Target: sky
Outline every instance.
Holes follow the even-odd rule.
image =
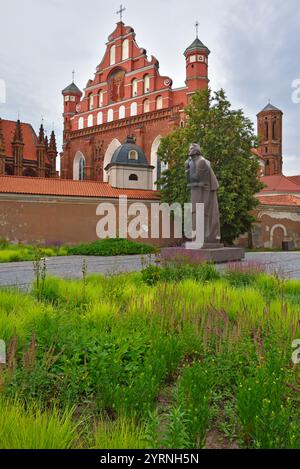
[[[146,49],[149,56],[153,55],[160,61],[160,73],[171,77],[175,87],[183,86],[185,79],[185,61],[183,53],[186,48],[195,38],[195,22],[199,20],[199,37],[210,50],[209,65],[210,86],[214,90],[224,88],[234,109],[241,108],[256,126],[256,115],[269,101],[284,112],[284,133],[283,137],[284,171],[285,175],[300,174],[300,64],[299,57],[300,35],[300,0],[174,0],[124,0],[124,22],[134,28],[138,45]],[[62,121],[63,103],[61,90],[72,82],[72,69],[76,71],[75,82],[82,89],[94,73],[104,54],[108,36],[115,28],[120,1],[88,0],[0,0],[0,118],[16,120],[19,115],[22,122],[30,122],[37,131],[43,118],[48,133],[55,129],[59,145],[62,139]],[[3,98],[4,82],[6,90],[6,103]]]

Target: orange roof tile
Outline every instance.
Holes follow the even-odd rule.
[[[261,177],[261,182],[267,186],[260,192],[266,192],[274,191],[277,192],[300,192],[300,186],[298,185],[287,177],[282,175],[277,175],[273,176],[265,176]]]
[[[127,196],[129,199],[154,200],[159,198],[158,191],[127,189],[118,189],[111,187],[108,183],[93,181],[77,181],[62,179],[36,178],[27,177],[5,176],[0,176],[0,193],[23,194],[53,196],[85,197],[108,198],[117,198],[123,195]]]
[[[23,157],[28,160],[37,160],[36,150],[37,136],[34,130],[30,124],[25,123],[21,123],[21,126],[24,144]],[[12,142],[14,137],[16,126],[16,122],[2,119],[2,126],[5,143],[5,153],[7,157],[13,157],[13,151]]]
[[[300,197],[295,196],[291,195],[275,195],[273,196],[258,196],[259,202],[263,205],[286,206],[300,206]]]
[[[288,176],[288,179],[294,183],[300,186],[300,175],[297,175],[293,176]]]

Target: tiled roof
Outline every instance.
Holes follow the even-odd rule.
[[[287,177],[282,175],[277,175],[273,176],[267,176],[261,177],[261,182],[267,186],[260,192],[292,192],[294,193],[299,192],[300,194],[300,185],[298,185]]]
[[[299,185],[300,187],[300,175],[297,175],[293,176],[288,176],[288,179],[293,182],[293,183]]]
[[[29,160],[37,160],[36,151],[37,136],[31,125],[26,123],[21,123],[21,127],[24,144],[23,154],[23,158]],[[7,157],[13,157],[13,151],[12,142],[14,137],[16,126],[16,121],[4,120],[2,118],[2,127],[5,144],[5,153]]]
[[[276,195],[274,196],[258,196],[259,202],[263,205],[286,206],[300,206],[300,197],[295,196],[291,195]]]
[[[7,176],[2,176],[0,179],[0,193],[37,195],[54,196],[80,197],[113,198],[117,198],[123,195],[127,196],[129,199],[152,200],[158,199],[158,191],[126,189],[116,189],[112,187],[107,183],[94,181],[77,181],[61,179],[38,178]]]
[[[270,103],[268,103],[262,110],[261,112],[270,111],[274,110],[275,111],[280,111],[281,113],[281,110],[274,106]]]

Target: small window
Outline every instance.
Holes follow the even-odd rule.
[[[136,160],[134,161],[138,160],[138,152],[135,150],[131,150],[129,153],[129,160]]]
[[[70,98],[69,96],[65,96],[65,102],[67,102],[71,99]]]
[[[84,118],[82,117],[81,116],[78,120],[78,130],[80,130],[84,128]]]
[[[190,61],[191,63],[196,62],[196,55],[192,55],[190,58]]]
[[[136,97],[138,93],[138,80],[136,79],[135,78],[132,82],[132,97]]]
[[[137,103],[135,102],[133,102],[130,107],[130,112],[131,116],[136,116],[137,114]]]
[[[125,111],[126,113],[125,108],[125,107],[123,104],[119,109],[119,119],[124,119],[125,117]]]
[[[149,99],[146,99],[143,104],[143,111],[144,113],[148,113],[150,110],[150,103]]]
[[[129,181],[138,181],[138,176],[135,174],[131,174],[129,177]]]
[[[149,75],[145,75],[144,80],[144,93],[148,93],[150,90],[150,77]]]
[[[205,61],[204,60],[204,56],[200,55],[198,57],[198,61],[201,62]]]
[[[109,109],[107,116],[107,120],[108,122],[112,122],[114,119],[114,113],[113,109]]]
[[[94,106],[94,99],[92,94],[90,94],[89,97],[89,110],[93,110]]]
[[[122,60],[127,60],[129,57],[129,40],[127,39],[123,41],[122,48]]]
[[[92,114],[88,116],[88,127],[92,127],[93,125],[93,115]]]
[[[71,102],[75,102],[75,96],[70,96],[70,100]]]
[[[110,50],[110,65],[114,65],[116,62],[116,47],[117,46],[113,45]]]
[[[162,96],[158,96],[156,99],[156,109],[159,110],[163,108],[163,100]]]
[[[102,125],[103,123],[103,113],[100,111],[97,116],[97,125]]]
[[[104,94],[102,90],[99,92],[98,103],[99,103],[99,107],[102,107],[103,106]]]

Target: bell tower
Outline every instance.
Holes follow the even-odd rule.
[[[208,58],[210,51],[200,40],[198,36],[198,30],[199,24],[197,21],[196,25],[196,38],[192,44],[185,50],[184,54],[186,58],[186,84],[188,88],[188,95],[192,95],[197,90],[207,89],[209,81],[208,76]]]
[[[71,129],[71,118],[77,113],[76,108],[80,101],[83,93],[79,89],[74,82],[74,71],[73,73],[73,80],[71,84],[62,91],[62,93],[64,100],[64,111],[63,115],[64,121],[64,126],[63,143],[65,144],[68,139],[68,136]]]
[[[265,162],[265,176],[282,175],[282,124],[283,112],[270,103],[257,115],[258,139],[258,149]]]

